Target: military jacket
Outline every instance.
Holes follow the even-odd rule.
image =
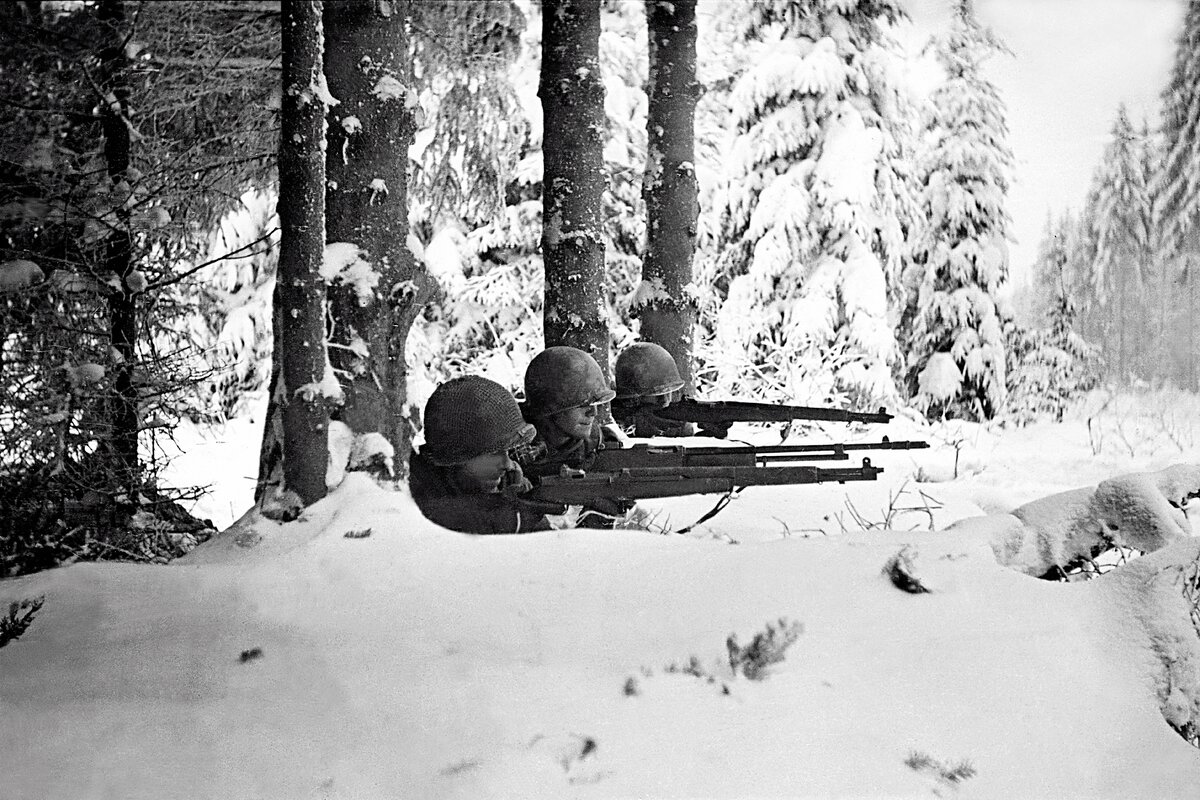
[[[464,533],[481,534],[510,534],[546,530],[551,527],[545,515],[523,505],[518,501],[503,494],[484,494],[463,492],[456,486],[448,469],[435,464],[425,456],[413,451],[409,461],[409,485],[412,496],[418,507],[427,518],[443,527]]]

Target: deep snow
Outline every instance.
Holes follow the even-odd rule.
[[[6,798],[867,797],[1193,797],[1200,780],[1200,754],[1166,724],[1163,713],[1193,713],[1200,659],[1176,567],[1200,557],[1200,540],[1188,538],[1087,583],[1042,582],[996,564],[986,524],[963,522],[952,531],[930,531],[927,511],[894,513],[892,527],[922,530],[841,532],[841,526],[882,521],[889,497],[932,497],[935,528],[1126,472],[1200,460],[1195,448],[1092,455],[1083,420],[996,434],[975,426],[931,430],[894,422],[855,436],[930,439],[931,451],[877,455],[887,470],[879,484],[749,489],[692,535],[562,530],[517,537],[472,537],[443,531],[422,519],[405,493],[384,491],[357,473],[297,522],[283,525],[251,516],[179,562],[162,567],[87,563],[0,583],[0,602],[45,595],[45,604],[24,636],[0,650],[0,751]],[[760,682],[731,674],[725,641],[733,633],[744,644],[781,617],[804,626],[798,639]],[[656,524],[691,522],[713,503],[712,497],[674,499],[651,509]],[[902,593],[881,570],[903,548],[927,594]],[[913,477],[949,478],[955,451],[938,438],[961,439],[958,480],[917,483]],[[209,452],[227,474],[238,473],[214,445]],[[845,437],[847,430],[832,425],[817,441]],[[679,671],[695,656],[701,677]]]

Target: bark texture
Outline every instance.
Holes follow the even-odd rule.
[[[545,276],[544,333],[546,346],[569,345],[591,353],[608,373],[608,334],[602,302],[605,268],[605,256],[602,229],[602,195],[606,185],[602,154],[602,143],[606,121],[603,106],[604,93],[599,64],[600,0],[548,0],[543,7],[542,63],[539,90],[544,115],[543,252]]]
[[[662,345],[674,358],[689,395],[694,387],[690,360],[696,315],[695,302],[687,291],[692,279],[693,256],[697,238],[698,188],[694,165],[694,115],[700,87],[696,80],[696,0],[649,0],[646,5],[649,51],[648,112],[647,116],[648,154],[643,193],[647,211],[647,246],[643,262],[643,281],[646,300],[634,310],[641,319],[641,338]]]
[[[396,469],[405,469],[413,431],[405,412],[407,403],[406,340],[411,326],[435,285],[417,265],[408,247],[408,152],[415,130],[416,95],[412,90],[406,31],[410,3],[379,0],[327,0],[324,5],[325,71],[331,93],[340,103],[329,109],[326,162],[326,241],[352,243],[380,280],[369,298],[340,279],[329,288],[333,321],[330,356],[345,393],[345,403],[335,415],[358,433],[380,431],[396,449]]]
[[[295,492],[306,506],[325,496],[328,453],[328,400],[313,389],[324,379],[327,362],[324,321],[325,291],[320,272],[324,248],[324,148],[325,105],[319,90],[322,79],[322,25],[320,0],[284,0],[283,5],[283,90],[281,140],[279,158],[281,245],[275,298],[279,325],[275,332],[283,385],[283,473],[285,489]]]
[[[141,480],[138,447],[138,396],[133,381],[137,332],[137,295],[129,288],[128,279],[135,266],[129,209],[122,205],[115,208],[117,220],[105,243],[104,268],[119,278],[121,286],[108,296],[110,343],[116,355],[112,368],[113,393],[110,411],[112,470],[124,491],[134,492]],[[106,40],[100,52],[100,120],[104,143],[103,149],[107,174],[114,186],[126,181],[131,161],[132,139],[127,119],[130,90],[128,76],[129,64],[124,45],[129,32],[124,0],[102,0],[97,9],[98,18],[103,22]]]

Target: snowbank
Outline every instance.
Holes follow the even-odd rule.
[[[1195,638],[1182,595],[1166,576],[1198,555],[1200,540],[1189,538],[1088,584],[1050,584],[1000,567],[983,532],[876,532],[742,544],[628,531],[555,531],[516,537],[473,537],[447,532],[423,520],[406,494],[385,492],[353,473],[342,487],[296,522],[282,525],[251,516],[173,566],[79,565],[0,583],[0,602],[45,595],[45,603],[24,636],[0,650],[0,752],[7,798],[772,797],[1192,797],[1200,779],[1200,754],[1167,726],[1161,707],[1194,699]],[[732,675],[726,637],[745,642],[781,616],[803,626],[801,635],[760,682]],[[904,593],[882,573],[883,565],[905,547],[912,573],[930,593]]]

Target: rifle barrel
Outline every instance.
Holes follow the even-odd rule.
[[[921,441],[890,441],[885,437],[882,441],[871,442],[753,446],[749,445],[718,446],[660,445],[643,443],[623,448],[605,448],[598,451],[588,469],[603,471],[652,467],[752,466],[801,461],[849,460],[849,451],[868,450],[900,450],[928,448],[928,443]]]
[[[684,399],[660,408],[652,409],[652,413],[662,418],[679,422],[710,423],[754,422],[783,422],[795,420],[842,422],[888,423],[893,417],[882,409],[878,412],[854,412],[831,408],[783,405],[742,401],[704,401]]]

